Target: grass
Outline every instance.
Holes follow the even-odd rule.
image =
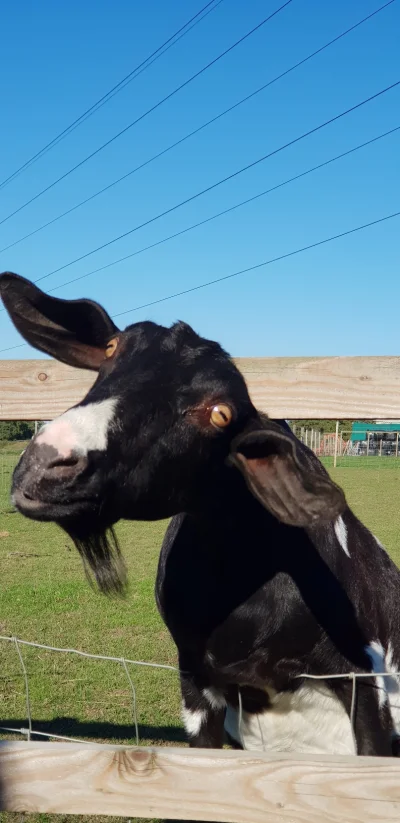
[[[94,653],[176,665],[175,649],[157,612],[153,593],[159,550],[166,524],[119,523],[117,529],[129,570],[130,589],[126,600],[108,600],[90,589],[84,576],[79,556],[66,536],[55,525],[30,522],[15,512],[9,502],[9,480],[22,444],[14,451],[0,445],[0,603],[0,634],[11,635],[55,646],[72,647]],[[134,743],[132,695],[123,667],[117,663],[87,660],[70,655],[23,647],[22,652],[29,673],[30,693],[34,728],[40,730],[101,741]],[[400,472],[393,458],[350,458],[350,466],[329,467],[334,478],[344,489],[350,504],[356,513],[386,546],[393,559],[400,565]],[[132,666],[130,670],[136,691],[141,744],[180,744],[185,741],[179,715],[180,701],[178,678],[174,672]],[[0,725],[26,727],[26,711],[23,678],[16,650],[11,643],[0,642]],[[29,816],[29,823],[54,823],[59,817],[35,814]],[[0,823],[14,823],[23,816],[2,813]],[[81,819],[67,816],[65,822],[72,823]]]

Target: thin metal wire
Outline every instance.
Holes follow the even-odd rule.
[[[242,698],[240,688],[238,685],[238,703],[239,707],[238,720],[238,728],[239,740],[243,748],[244,749],[245,749],[244,742],[242,735],[242,727],[243,715]]]
[[[25,694],[27,714],[28,724],[28,741],[32,740],[31,739],[32,727],[31,710],[30,703],[29,684],[27,671],[22,655],[21,651],[19,647],[19,640],[15,637],[10,639],[14,642],[20,662],[23,673],[25,685]]]
[[[355,720],[356,698],[356,692],[357,684],[356,673],[352,672],[349,676],[352,681],[352,696],[350,712],[350,722],[354,734],[355,732]]]
[[[123,666],[132,691],[133,703],[133,715],[135,728],[136,738],[136,745],[139,746],[139,733],[137,715],[137,710],[136,693],[134,685],[125,659],[121,660]]]
[[[336,674],[313,675],[307,673],[296,675],[294,679],[301,679],[299,678],[318,680],[343,679],[347,679],[355,677],[356,679],[361,678],[371,678],[400,676],[400,672],[380,672],[372,671],[370,672],[348,672]]]
[[[73,742],[91,745],[101,746],[103,744],[94,743],[82,739],[59,735],[52,733],[43,732],[32,729],[6,727],[0,726],[0,731],[4,731],[26,735],[30,740],[30,734],[36,735],[52,739],[63,741]]]
[[[7,642],[16,642],[23,645],[42,649],[59,653],[66,653],[75,654],[85,658],[103,660],[122,663],[123,658],[117,657],[95,654],[85,652],[71,648],[65,648],[55,647],[47,645],[12,637],[0,635],[0,640]],[[165,664],[126,659],[126,663],[145,667],[156,668],[177,672],[181,671],[176,667]]]
[[[32,728],[32,722],[28,674],[20,648],[20,644],[58,653],[66,653],[75,654],[85,658],[109,661],[121,664],[125,671],[132,694],[133,715],[136,740],[136,745],[139,746],[139,729],[137,715],[137,704],[135,687],[128,668],[128,664],[173,671],[181,673],[179,669],[174,666],[110,656],[93,654],[70,648],[55,647],[44,644],[23,640],[14,636],[6,636],[0,635],[0,641],[10,642],[14,644],[18,654],[24,678],[28,728],[14,728],[0,726],[0,730],[26,735],[29,742],[32,734],[57,740],[63,740],[71,742],[84,743],[90,742],[81,739],[44,732],[37,731]],[[323,681],[341,679],[347,679],[352,681],[352,694],[350,710],[350,721],[353,734],[355,735],[355,724],[357,689],[357,679],[372,678],[376,680],[381,677],[400,677],[400,672],[372,672],[349,672],[334,674],[315,675],[307,673],[297,675],[295,679],[306,679],[318,681]],[[238,687],[238,731],[240,741],[244,749],[244,744],[242,732],[243,718],[243,708],[240,687]],[[265,745],[262,732],[260,727],[263,749]]]

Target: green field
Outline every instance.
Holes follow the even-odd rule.
[[[9,478],[21,447],[19,443],[12,454],[8,448],[0,448],[0,554],[1,582],[0,633],[55,646],[71,647],[94,653],[176,665],[175,649],[157,613],[153,592],[157,561],[165,524],[119,523],[117,531],[128,565],[130,589],[126,600],[109,600],[91,590],[86,581],[79,556],[66,536],[52,524],[31,523],[12,509],[8,497]],[[36,729],[64,735],[102,741],[134,743],[132,695],[124,669],[120,663],[87,660],[70,655],[23,647],[22,651],[29,675],[33,724]],[[335,480],[343,487],[354,510],[386,546],[393,559],[400,564],[400,472],[392,458],[351,459],[350,465],[330,470]],[[169,671],[130,666],[130,671],[135,687],[141,744],[181,744],[184,740],[179,715],[180,700],[177,674]],[[26,705],[21,667],[14,645],[0,641],[0,725],[26,727]],[[29,823],[46,823],[50,818],[45,815],[32,815]],[[17,816],[2,814],[1,821],[10,821]]]

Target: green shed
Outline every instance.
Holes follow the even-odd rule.
[[[396,440],[396,435],[398,431],[400,434],[400,422],[386,423],[354,422],[352,425],[351,437],[350,438],[352,442],[366,441],[368,431],[370,434],[370,440]]]

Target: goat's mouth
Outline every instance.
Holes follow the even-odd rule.
[[[58,522],[69,517],[75,518],[89,509],[92,510],[99,507],[97,501],[88,497],[81,497],[74,500],[68,499],[68,502],[58,499],[54,499],[46,495],[42,495],[37,492],[33,493],[25,489],[18,487],[14,487],[11,496],[11,501],[20,513],[31,519],[43,521],[53,521]]]

